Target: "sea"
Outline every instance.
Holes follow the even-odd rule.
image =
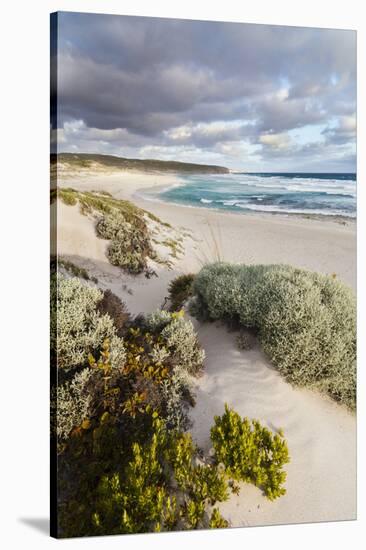
[[[356,218],[356,173],[250,173],[232,172],[227,174],[199,175],[180,176],[181,183],[162,190],[155,198],[168,202],[191,206],[209,208],[240,213],[254,213],[252,212],[293,215],[335,216],[349,218]]]

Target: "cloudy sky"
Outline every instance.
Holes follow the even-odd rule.
[[[58,90],[59,110],[57,134],[58,151],[103,153],[136,158],[151,158],[225,165],[230,168],[252,171],[355,171],[356,95],[356,33],[349,31],[134,17],[60,13],[58,25]]]

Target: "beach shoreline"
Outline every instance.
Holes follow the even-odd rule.
[[[95,187],[101,189],[104,183],[107,192],[111,183],[115,197],[137,202],[160,203],[185,208],[218,212],[232,215],[253,217],[260,219],[266,219],[277,218],[287,220],[292,218],[344,225],[357,225],[356,217],[333,214],[322,214],[281,212],[249,211],[235,212],[235,211],[205,206],[204,203],[200,206],[171,201],[159,197],[160,194],[176,187],[185,185],[184,175],[175,173],[165,173],[130,171],[106,171],[96,172],[66,173],[58,178],[59,184],[66,187],[77,181],[79,190],[86,189],[83,182],[87,182],[90,190],[94,182]]]
[[[235,341],[236,333],[229,332],[221,322],[201,323],[192,318],[200,342],[206,352],[203,375],[195,381],[196,406],[190,412],[194,442],[207,453],[210,449],[209,435],[214,415],[222,414],[225,402],[241,415],[257,419],[271,430],[282,428],[288,442],[291,460],[287,468],[286,495],[273,502],[265,498],[259,488],[241,482],[239,495],[233,495],[218,507],[233,527],[356,519],[356,416],[344,407],[311,390],[293,387],[282,378],[257,344],[248,351],[239,350]],[[176,176],[126,172],[122,174],[104,174],[62,178],[59,186],[76,188],[81,191],[107,191],[117,199],[128,200],[165,222],[164,230],[171,239],[180,233],[184,251],[175,257],[170,267],[157,264],[153,266],[158,276],[148,279],[143,275],[133,276],[110,264],[106,254],[108,241],[98,238],[95,231],[95,218],[81,213],[78,205],[69,206],[58,200],[53,203],[57,210],[57,254],[88,271],[102,291],[109,289],[123,301],[131,315],[147,314],[161,308],[166,299],[169,283],[180,274],[196,273],[207,263],[221,260],[233,263],[254,264],[283,263],[335,276],[356,290],[356,225],[352,223],[345,225],[317,220],[267,215],[251,215],[171,204],[164,201],[148,200],[142,196],[144,190],[179,182]]]
[[[331,216],[310,219],[304,216],[261,213],[237,213],[232,211],[170,203],[156,198],[146,198],[146,192],[157,191],[172,185],[180,185],[182,181],[177,174],[165,174],[134,172],[126,172],[71,174],[59,178],[59,185],[63,187],[73,187],[81,191],[91,190],[108,192],[118,199],[129,200],[175,227],[188,228],[199,242],[197,254],[202,256],[200,260],[186,259],[186,269],[197,271],[204,263],[203,258],[212,261],[219,259],[237,263],[285,263],[327,274],[334,274],[356,291],[356,224],[354,220],[349,221],[329,219]],[[213,258],[211,252],[213,241],[216,241],[217,257]]]

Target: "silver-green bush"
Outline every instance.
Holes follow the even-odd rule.
[[[158,310],[148,315],[146,319],[146,327],[153,332],[159,332],[165,348],[174,359],[176,363],[180,364],[188,373],[193,374],[197,373],[202,366],[205,355],[205,353],[198,343],[197,336],[191,321],[187,320],[183,317],[183,312],[175,312],[171,313],[163,310]]]
[[[160,331],[171,322],[172,318],[172,314],[165,310],[157,310],[147,315],[146,320],[146,324],[148,329],[154,332]]]
[[[355,298],[351,290],[335,278],[284,265],[258,266],[233,265],[220,263],[207,266],[197,275],[194,284],[194,291],[201,308],[205,308],[210,319],[236,319],[244,328],[253,327],[258,330],[258,336],[264,350],[287,380],[295,384],[317,387],[338,401],[354,409],[356,398],[356,314]]]
[[[87,364],[88,353],[97,353],[106,338],[110,339],[112,352],[111,357],[112,366],[122,366],[125,359],[125,351],[123,340],[116,335],[116,329],[111,318],[107,314],[103,315],[99,314],[96,307],[103,295],[99,289],[88,286],[76,278],[66,278],[60,275],[51,278],[51,351],[56,358],[58,367],[67,371]]]
[[[182,367],[178,366],[174,368],[172,377],[166,380],[162,384],[162,393],[166,409],[166,421],[169,428],[178,430],[179,431],[185,431],[189,428],[190,424],[187,413],[188,405],[185,399],[185,395],[192,392],[192,382],[187,373]]]
[[[93,374],[92,369],[86,368],[80,372],[76,373],[71,382],[67,382],[59,386],[53,392],[51,402],[51,417],[53,429],[59,443],[65,442],[73,429],[79,427],[83,422],[89,418],[92,399],[92,394],[88,385]]]
[[[135,274],[143,272],[147,267],[147,259],[155,256],[150,240],[150,235],[146,224],[143,219],[135,219],[135,224],[133,225],[121,214],[114,212],[106,215],[98,221],[96,229],[99,236],[111,241],[108,247],[107,255],[111,263]]]

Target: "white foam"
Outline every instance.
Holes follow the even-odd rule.
[[[238,202],[234,205],[240,208],[245,209],[261,212],[268,212],[290,214],[305,214],[316,215],[337,216],[341,216],[356,217],[355,214],[347,212],[343,210],[335,210],[307,209],[288,209],[284,208],[274,205],[255,205],[244,203],[240,203]]]

